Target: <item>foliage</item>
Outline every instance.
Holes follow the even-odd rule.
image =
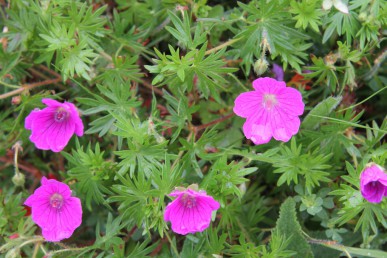
[[[0,2],[0,109],[0,256],[11,257],[300,257],[323,257],[328,254],[339,256],[385,257],[387,226],[386,198],[380,203],[369,203],[361,196],[359,176],[370,161],[385,167],[387,157],[386,140],[387,126],[386,111],[387,88],[385,36],[387,1],[367,0],[340,1],[349,8],[346,14],[335,7],[323,8],[330,0],[225,1],[211,0],[118,0],[106,1],[54,0],[48,1],[14,0]],[[239,94],[253,90],[251,84],[256,77],[254,66],[262,77],[277,77],[272,68],[275,63],[284,69],[284,80],[288,87],[295,87],[302,95],[305,108],[299,131],[289,142],[273,141],[263,145],[255,145],[243,135],[243,120],[233,114],[234,101]],[[62,243],[46,242],[31,218],[30,211],[23,203],[39,185],[42,176],[66,182],[83,204],[83,221],[71,238]],[[78,109],[85,128],[83,137],[73,137],[63,151],[59,153],[37,149],[29,139],[30,133],[24,126],[26,116],[36,108],[43,108],[42,98],[73,102]],[[168,195],[177,187],[186,187],[195,184],[220,203],[221,207],[213,214],[210,227],[201,232],[184,236],[173,233],[170,224],[164,221],[165,207],[175,198]],[[25,182],[14,183],[14,173],[25,175]]]
[[[277,230],[279,235],[283,236],[285,239],[289,239],[288,249],[296,252],[298,256],[303,257],[313,257],[311,249],[309,245],[302,235],[301,227],[297,220],[295,208],[295,203],[293,199],[289,198],[281,205],[279,216],[279,218],[277,221],[275,230]]]

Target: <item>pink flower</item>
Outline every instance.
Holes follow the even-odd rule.
[[[24,204],[32,208],[32,219],[42,230],[43,237],[48,241],[55,242],[60,241],[71,236],[76,228],[79,227],[82,221],[82,209],[80,199],[72,196],[69,186],[56,180],[43,177],[41,181],[41,186],[35,190],[35,192],[29,197],[27,199]]]
[[[170,221],[172,225],[172,230],[176,233],[183,235],[190,233],[201,232],[207,228],[208,228],[211,220],[212,211],[219,209],[220,204],[211,197],[207,195],[205,191],[197,191],[190,189],[186,189],[182,190],[175,190],[169,195],[177,198],[167,205],[164,215],[164,221]]]
[[[32,131],[30,138],[31,141],[35,144],[36,148],[44,150],[51,150],[55,152],[61,152],[67,144],[74,133],[79,136],[82,136],[84,128],[77,109],[74,104],[67,102],[63,103],[50,99],[42,99],[42,102],[48,106],[41,110],[37,109],[33,110],[25,119],[25,128]]]
[[[387,197],[387,175],[379,165],[372,163],[364,169],[360,176],[360,186],[361,192],[363,196],[368,202],[375,203],[380,203],[385,195]]]
[[[304,111],[304,105],[301,94],[298,90],[286,86],[285,82],[280,82],[271,78],[266,77],[257,79],[253,83],[254,91],[246,92],[239,95],[235,100],[234,113],[244,118],[247,118],[243,127],[243,131],[247,139],[251,139],[256,144],[263,144],[269,142],[273,136],[277,140],[287,142],[294,135],[298,132],[300,125],[300,120],[298,116],[302,115]]]

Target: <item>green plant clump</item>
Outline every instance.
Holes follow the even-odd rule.
[[[273,257],[387,257],[387,173],[384,168],[387,158],[387,73],[386,64],[387,0],[267,0],[235,1],[201,0],[0,0],[0,257]],[[38,221],[47,207],[57,207],[52,198],[38,208],[25,202],[44,181],[44,177],[68,185],[74,198],[79,199],[83,210],[80,225],[71,233],[58,241],[49,241]],[[54,112],[56,121],[31,125],[30,119],[50,110],[41,102],[48,99],[74,104],[72,118],[79,115],[83,129],[72,126],[78,136],[69,135],[65,128],[56,125],[71,114],[61,107]],[[256,103],[254,97],[242,103],[239,97],[258,92],[255,79],[274,78],[282,90],[273,89]],[[291,125],[278,123],[278,119],[300,122],[289,140],[282,140],[278,133],[263,143],[258,139],[276,126],[285,128]],[[259,110],[281,111],[281,101],[287,101],[286,112],[266,119],[273,126],[260,129],[260,124],[247,125],[252,121],[259,121]],[[59,204],[57,221],[49,220],[48,225],[66,226],[75,214],[70,209],[71,218],[59,214],[61,205],[69,205],[58,192]],[[304,103],[303,113],[290,117],[297,98]],[[211,205],[187,193],[205,194],[214,200]],[[371,168],[379,171],[366,182],[364,176]],[[278,98],[281,90],[293,93]],[[187,210],[172,209],[176,203]],[[55,135],[49,134],[47,130],[57,130]],[[248,135],[249,128],[257,134]],[[65,136],[71,140],[61,143]]]

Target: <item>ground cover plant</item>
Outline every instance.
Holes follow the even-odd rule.
[[[194,0],[43,0],[2,0],[0,4],[1,27],[0,42],[0,257],[362,257],[387,257],[387,174],[385,170],[387,121],[386,116],[387,105],[386,44],[387,1],[378,0],[264,0],[242,1]]]

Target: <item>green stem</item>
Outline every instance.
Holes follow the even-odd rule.
[[[196,133],[211,126],[215,125],[224,121],[234,116],[234,113],[230,113],[230,114],[223,116],[219,118],[208,123],[192,127],[194,128],[194,132]]]
[[[117,59],[119,55],[119,54],[123,48],[125,46],[122,44],[120,44],[120,46],[117,50],[115,54],[115,58]]]
[[[83,248],[71,248],[63,249],[55,251],[49,253],[49,255],[53,256],[55,254],[66,252],[81,251],[85,249],[85,247],[81,247]]]
[[[387,86],[385,86],[368,97],[360,102],[359,102],[356,104],[346,108],[340,110],[337,112],[341,112],[355,107],[362,104],[375,96],[384,90],[387,89]]]
[[[1,84],[7,87],[11,88],[15,88],[16,89],[20,88],[20,86],[16,85],[9,84],[3,81],[0,81],[0,85]]]
[[[28,244],[38,242],[44,242],[44,241],[43,237],[35,237],[31,239],[22,243],[19,247],[20,248]]]
[[[244,226],[240,221],[238,217],[236,220],[237,220],[237,223],[239,227],[248,241],[248,242],[253,243],[254,243],[251,238],[249,234]]]
[[[14,153],[14,160],[15,174],[17,175],[21,174],[20,173],[18,166],[18,156],[19,150],[21,147],[21,145],[19,141],[15,143],[13,147]]]
[[[40,242],[36,244],[35,245],[33,253],[32,258],[36,258],[39,250],[39,246],[40,247],[42,243]]]
[[[47,253],[47,252],[43,245],[40,245],[40,248],[44,254],[45,256]]]
[[[225,42],[218,46],[213,48],[206,51],[205,54],[208,55],[226,47],[233,44],[241,39],[242,38],[235,38]]]
[[[178,257],[180,257],[179,253],[177,249],[170,236],[169,237],[169,233],[165,230],[164,231],[165,233],[167,238],[170,243],[171,247],[173,251],[176,255]]]
[[[310,114],[310,116],[317,117],[329,120],[333,122],[344,124],[346,124],[355,127],[366,129],[372,130],[374,131],[381,132],[386,134],[387,132],[387,131],[379,129],[374,128],[367,126],[360,125],[355,123],[343,120],[333,118],[329,117],[322,116]]]
[[[228,75],[234,79],[238,84],[240,86],[246,91],[251,91],[251,89],[249,89],[244,85],[240,81],[234,74],[230,73],[226,74]]]
[[[177,164],[180,160],[184,153],[184,152],[182,149],[178,154],[178,156],[174,162],[173,163],[171,167],[171,170],[173,170],[173,169]],[[187,139],[188,143],[190,141],[193,134],[193,132],[191,131],[188,136]]]

